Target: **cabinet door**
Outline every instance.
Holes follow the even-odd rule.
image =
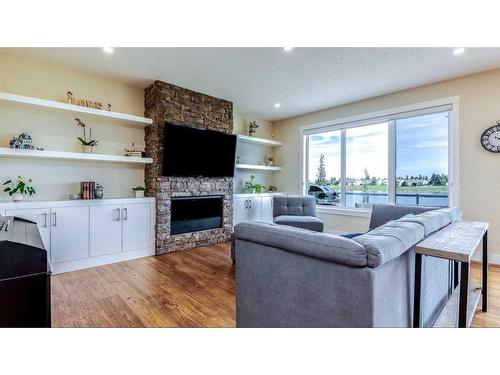
[[[51,209],[50,221],[51,237],[51,259],[53,263],[57,263],[71,261],[89,257],[89,207],[61,207]]]
[[[14,216],[36,222],[43,242],[46,250],[50,256],[50,218],[50,208],[42,208],[40,209],[10,209],[5,211],[6,216]],[[50,260],[50,257],[48,259]]]
[[[253,197],[249,199],[250,201],[250,208],[248,209],[249,213],[249,217],[248,220],[251,221],[261,221],[262,219],[262,199],[259,197]]]
[[[121,217],[123,228],[123,251],[129,251],[150,248],[151,246],[151,207],[149,203],[139,203],[137,204],[133,204],[123,205]]]
[[[240,222],[248,221],[248,208],[249,204],[248,202],[248,198],[240,197],[238,197],[233,199],[233,225],[235,225]]]
[[[273,223],[273,197],[262,197],[261,200],[261,208],[262,216],[261,221],[269,223]]]
[[[97,256],[122,252],[122,223],[120,219],[122,205],[106,205],[102,206],[90,206],[90,256]]]

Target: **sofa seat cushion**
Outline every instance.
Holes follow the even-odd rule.
[[[286,215],[282,215],[274,218],[274,223],[281,225],[287,225],[300,228],[311,230],[319,232],[322,232],[324,228],[324,223],[319,219],[313,216],[304,216]]]
[[[281,225],[257,222],[246,222],[237,224],[234,229],[234,234],[236,241],[243,240],[261,244],[269,247],[273,247],[315,258],[336,262],[352,266],[363,267],[367,265],[367,257],[365,248],[360,244],[352,240],[337,235],[322,233]],[[236,242],[236,257],[238,253],[238,242]]]
[[[372,268],[377,267],[389,261],[398,257],[424,238],[424,227],[420,223],[414,222],[406,222],[401,220],[393,221],[372,230],[360,236],[355,237],[353,240],[364,246],[367,254],[367,265]]]

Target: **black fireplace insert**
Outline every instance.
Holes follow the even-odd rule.
[[[190,196],[188,197],[173,197],[171,200],[171,219],[170,234],[172,235],[193,232],[218,228],[222,228],[223,216],[223,196]]]

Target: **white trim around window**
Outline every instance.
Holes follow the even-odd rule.
[[[300,152],[301,160],[300,181],[301,185],[300,189],[303,194],[307,194],[307,183],[306,179],[308,175],[306,158],[308,154],[308,135],[329,131],[373,124],[385,121],[389,122],[389,142],[395,143],[395,129],[394,120],[402,118],[434,113],[445,111],[449,111],[448,159],[448,176],[449,206],[457,206],[459,202],[459,130],[458,121],[460,96],[452,96],[414,104],[391,108],[369,113],[337,119],[320,123],[304,125],[299,128],[301,142],[302,146]],[[318,212],[332,214],[366,217],[369,212],[365,209],[350,208],[335,206],[327,207],[318,205]],[[389,155],[389,181],[395,181],[395,153],[390,146]],[[388,197],[390,203],[395,200],[395,186],[388,188]],[[343,150],[342,164],[345,169],[345,150]],[[345,142],[341,142],[342,147],[345,148]],[[345,130],[341,132],[345,138]]]

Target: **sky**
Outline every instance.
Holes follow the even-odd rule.
[[[447,173],[448,137],[448,112],[440,113],[398,120],[396,122],[396,176],[400,177],[424,175],[429,177],[434,173]],[[371,177],[387,178],[388,154],[388,124],[384,123],[355,128],[347,129],[346,134],[346,177],[363,178],[365,167]],[[340,178],[340,131],[334,131],[309,136],[309,180],[314,181],[316,177],[320,154],[324,153],[328,180],[330,177]]]

